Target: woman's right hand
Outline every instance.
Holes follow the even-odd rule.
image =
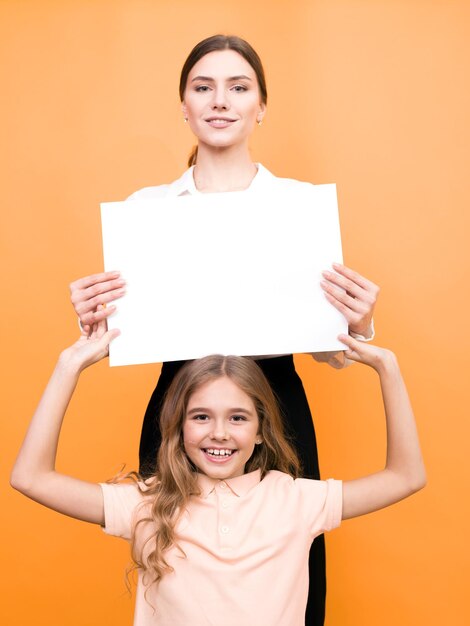
[[[111,315],[116,309],[115,305],[107,306],[110,303],[121,297],[125,294],[125,282],[120,276],[120,272],[104,272],[92,275],[76,280],[70,284],[71,301],[79,318],[82,329],[86,335],[90,334],[93,326]]]

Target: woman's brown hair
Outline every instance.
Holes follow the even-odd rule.
[[[297,478],[300,470],[298,458],[286,437],[278,405],[272,390],[262,371],[252,359],[244,357],[212,355],[186,364],[175,377],[168,391],[162,408],[160,420],[162,441],[158,454],[157,473],[143,489],[146,496],[151,496],[151,505],[149,515],[137,523],[133,538],[133,557],[136,565],[150,575],[152,583],[157,582],[172,569],[165,558],[165,552],[177,544],[175,525],[186,507],[191,496],[198,495],[197,472],[185,453],[182,434],[188,402],[195,390],[206,383],[226,376],[242,389],[252,400],[257,412],[262,443],[256,446],[253,454],[245,466],[245,472],[260,470],[262,480],[269,470],[279,470]],[[145,542],[147,557],[142,556],[142,542],[136,549],[136,529],[141,525],[152,521],[156,530]]]
[[[267,103],[267,91],[265,75],[260,57],[249,43],[240,37],[222,35],[218,34],[207,38],[198,43],[191,51],[184,64],[181,73],[179,87],[180,100],[183,102],[186,87],[189,74],[194,65],[203,57],[211,52],[229,49],[237,52],[248,62],[253,69],[256,75],[261,97],[261,102],[266,105]],[[189,167],[196,163],[197,153],[197,145],[191,153],[187,163]]]

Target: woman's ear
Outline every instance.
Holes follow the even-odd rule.
[[[183,114],[183,118],[186,123],[188,121],[187,110],[186,106],[184,102],[184,100],[181,105],[181,109]]]
[[[257,445],[261,445],[259,444],[263,443],[263,440],[261,436],[258,436],[255,441],[256,446]]]
[[[257,117],[257,124],[260,125],[262,124],[266,111],[266,106],[264,103],[260,103],[259,111]]]

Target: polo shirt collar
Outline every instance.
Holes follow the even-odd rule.
[[[233,478],[225,480],[221,480],[213,479],[203,474],[197,474],[198,485],[201,489],[201,496],[205,499],[213,492],[218,484],[223,483],[227,485],[234,495],[241,497],[245,496],[249,491],[259,483],[261,474],[259,469],[252,472]]]
[[[200,194],[195,185],[194,176],[194,165],[184,172],[180,178],[170,184],[167,197],[174,197],[184,195],[193,195]],[[274,175],[261,164],[257,163],[256,165],[258,170],[250,185],[245,191],[265,191],[275,177]]]

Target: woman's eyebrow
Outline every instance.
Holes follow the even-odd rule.
[[[209,82],[213,82],[216,80],[212,77],[204,76],[200,75],[195,77],[191,80],[191,82],[200,81]],[[233,76],[228,78],[227,81],[247,80],[251,81],[252,80],[249,76],[243,75],[236,75],[238,76]]]

